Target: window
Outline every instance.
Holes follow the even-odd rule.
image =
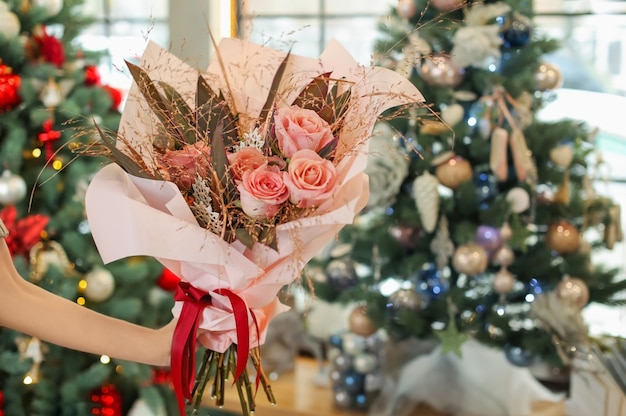
[[[336,39],[362,64],[370,64],[374,41],[378,34],[377,25],[381,17],[387,14],[392,6],[397,5],[397,0],[383,0],[372,2],[357,0],[312,0],[304,2],[296,2],[292,0],[245,0],[241,5],[241,36],[254,42],[285,50],[292,46],[292,53],[317,58],[331,39]]]
[[[128,88],[129,81],[123,60],[134,58],[141,54],[148,38],[162,46],[167,46],[169,41],[168,16],[168,0],[85,0],[84,7],[84,14],[95,17],[97,21],[84,31],[76,41],[86,50],[106,51],[106,56],[100,66],[101,74],[108,84],[121,88]]]

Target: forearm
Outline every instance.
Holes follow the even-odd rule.
[[[52,343],[76,350],[154,365],[165,366],[169,364],[169,352],[173,329],[171,324],[161,329],[152,329],[133,324],[98,313],[47,291],[22,279],[14,268],[3,238],[0,242],[0,325],[5,326]]]

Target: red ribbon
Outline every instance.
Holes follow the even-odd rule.
[[[185,400],[192,401],[192,392],[195,381],[196,364],[195,359],[195,351],[197,330],[200,323],[203,309],[211,305],[212,301],[210,294],[196,288],[185,281],[180,281],[174,296],[174,300],[183,302],[182,310],[173,335],[171,358],[171,366],[174,389],[178,404],[179,411],[181,416],[185,416]],[[245,371],[249,355],[249,339],[248,308],[243,299],[229,289],[219,289],[214,292],[227,297],[231,303],[235,321],[235,327],[237,335],[237,360],[234,381],[236,382],[241,375]]]

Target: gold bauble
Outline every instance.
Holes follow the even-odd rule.
[[[453,156],[437,166],[435,170],[435,175],[441,184],[452,189],[458,188],[462,183],[470,181],[473,176],[473,171],[469,162],[460,156]]]
[[[367,315],[367,311],[365,306],[357,306],[351,313],[349,317],[349,328],[351,332],[364,337],[367,337],[373,334],[377,331],[377,328],[371,319]]]
[[[455,270],[459,273],[466,274],[471,276],[480,274],[486,270],[488,263],[488,255],[485,249],[477,243],[472,242],[458,246],[453,256],[452,263]]]
[[[535,76],[536,87],[539,91],[543,91],[555,89],[561,87],[563,80],[562,75],[560,69],[556,65],[548,63],[541,63]]]
[[[422,64],[417,68],[420,75],[428,85],[435,87],[442,87],[455,88],[463,81],[465,72],[463,68],[458,68],[453,64],[450,56],[442,53],[435,53],[430,56],[424,58]]]
[[[501,294],[505,294],[509,293],[514,290],[515,283],[515,279],[512,273],[505,268],[501,268],[494,276],[493,289],[495,293]]]
[[[571,254],[577,252],[580,246],[580,234],[575,226],[564,220],[555,223],[550,226],[545,236],[545,242],[548,247],[560,254]]]
[[[575,277],[565,276],[558,285],[556,289],[558,297],[564,300],[568,303],[578,308],[583,308],[589,301],[589,289],[586,283],[582,279]]]

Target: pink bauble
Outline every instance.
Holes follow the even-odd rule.
[[[435,53],[430,56],[424,58],[422,63],[418,70],[419,73],[426,83],[435,87],[444,87],[455,88],[463,81],[465,72],[463,68],[458,68],[453,64],[450,56],[443,53]]]
[[[507,269],[503,268],[497,272],[494,277],[493,288],[494,291],[499,294],[505,294],[509,293],[513,290],[515,283],[515,278]]]
[[[439,10],[444,11],[451,11],[459,8],[464,4],[466,0],[431,0],[431,2],[432,6]]]
[[[486,270],[488,263],[488,255],[485,249],[476,243],[472,242],[458,246],[453,256],[452,263],[455,270],[459,273],[466,274],[471,276],[480,274]]]
[[[402,18],[407,19],[411,19],[416,15],[417,11],[417,6],[414,0],[398,0],[397,11],[398,15]]]

